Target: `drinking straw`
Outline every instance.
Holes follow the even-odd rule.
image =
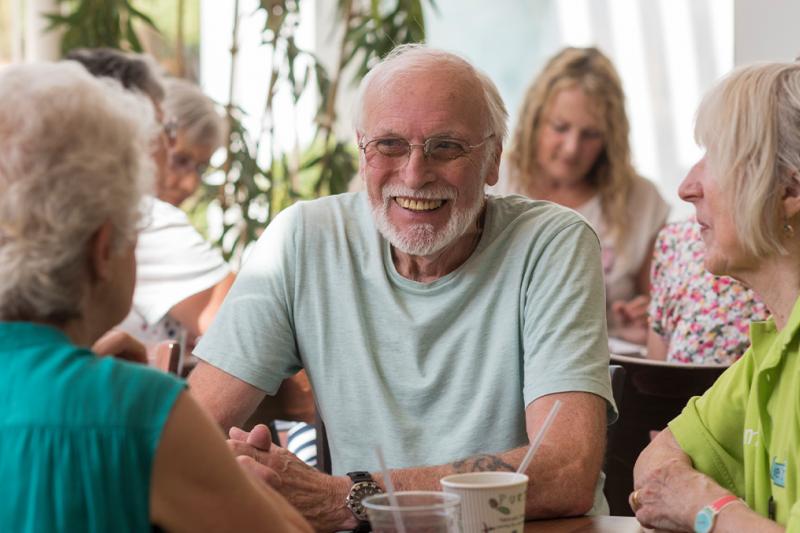
[[[532,460],[534,455],[540,446],[544,436],[547,431],[552,424],[562,404],[561,400],[556,400],[542,425],[525,455],[517,470],[517,473],[524,473]]]
[[[388,496],[391,506],[395,508],[392,513],[396,528],[399,533],[406,533],[406,531],[401,518],[399,502],[395,493],[390,474],[385,462],[381,447],[379,444],[375,450],[382,473]]]

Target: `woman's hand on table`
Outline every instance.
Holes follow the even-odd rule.
[[[721,497],[730,494],[707,476],[695,470],[682,461],[669,458],[667,461],[646,473],[636,484],[629,500],[631,507],[636,513],[636,517],[643,526],[660,530],[693,531],[695,517],[702,508]]]
[[[628,301],[619,300],[612,303],[611,307],[611,311],[613,315],[613,323],[615,324],[614,335],[627,341],[643,345],[645,344],[647,335],[648,319],[648,308],[650,300],[649,296],[644,295],[640,295]]]
[[[110,356],[137,363],[148,364],[147,351],[144,345],[129,334],[122,331],[112,329],[107,332],[96,341],[92,347],[92,351],[101,356]]]

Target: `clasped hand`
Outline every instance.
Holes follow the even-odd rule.
[[[250,432],[234,427],[230,429],[228,445],[241,466],[252,475],[274,487],[280,493],[310,521],[315,530],[328,529],[330,517],[336,506],[331,497],[334,493],[335,478],[319,471],[307,465],[290,452],[279,446],[272,444],[270,431],[264,424],[258,424]]]

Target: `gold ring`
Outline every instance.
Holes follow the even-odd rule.
[[[634,512],[638,510],[640,506],[639,497],[638,499],[639,494],[639,490],[635,490],[635,491],[631,493],[631,505],[632,509]]]

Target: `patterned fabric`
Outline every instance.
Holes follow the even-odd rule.
[[[750,321],[765,321],[769,311],[753,292],[740,283],[728,277],[715,277],[704,269],[704,247],[699,228],[694,219],[666,225],[659,234],[656,243],[651,274],[652,286],[652,298],[649,311],[652,330],[668,343],[667,361],[698,364],[705,363],[729,364],[741,357],[750,344],[748,334]]]
[[[294,424],[287,434],[287,450],[294,454],[305,463],[313,467],[317,467],[317,457],[316,430],[314,426],[301,422]]]

